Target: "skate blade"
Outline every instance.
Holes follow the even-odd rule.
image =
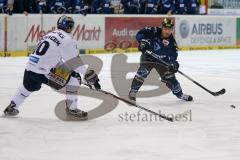
[[[18,116],[16,115],[7,115],[3,113],[4,114],[0,115],[0,118],[12,118],[10,119],[18,118]]]

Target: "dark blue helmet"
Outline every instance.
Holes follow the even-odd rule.
[[[64,30],[65,31],[68,29],[72,29],[74,26],[74,22],[72,18],[65,15],[64,15],[60,17],[57,22],[57,28],[60,29]]]

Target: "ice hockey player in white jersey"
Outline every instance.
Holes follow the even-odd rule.
[[[81,84],[79,82],[81,78],[80,76],[82,75],[87,83],[96,89],[101,89],[101,88],[97,74],[92,70],[88,70],[86,65],[82,65],[73,70],[69,69],[71,70],[64,76],[60,77],[62,84],[58,83],[59,77],[58,70],[57,66],[62,63],[70,60],[76,58],[80,58],[78,55],[78,51],[76,46],[76,42],[70,34],[74,27],[74,22],[72,18],[64,15],[58,19],[57,24],[57,30],[53,31],[42,37],[36,48],[30,56],[24,73],[23,83],[20,87],[17,92],[12,99],[8,107],[4,110],[4,114],[8,116],[16,116],[19,112],[19,107],[24,101],[32,92],[40,90],[42,84],[48,85],[52,82],[64,86],[78,86]],[[73,91],[73,90],[68,91],[67,87],[66,88],[66,113],[78,117],[87,117],[87,113],[77,108],[77,94],[73,94],[73,92],[77,92],[77,90]]]

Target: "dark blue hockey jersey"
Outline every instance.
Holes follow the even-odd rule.
[[[151,51],[160,56],[164,61],[168,62],[177,60],[178,53],[178,49],[177,44],[173,35],[169,35],[171,36],[167,39],[163,39],[161,36],[162,29],[159,27],[145,27],[145,28],[139,31],[136,36],[137,41],[139,42],[143,39],[145,39],[150,40],[151,44]],[[146,53],[142,53],[142,57],[141,55],[142,61],[148,61],[160,63],[160,61],[154,58]]]

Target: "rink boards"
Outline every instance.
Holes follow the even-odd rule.
[[[161,22],[164,17],[163,15],[140,15],[89,15],[85,16],[81,15],[71,15],[75,21],[75,27],[72,33],[73,38],[77,40],[80,54],[88,54],[122,52],[137,52],[137,43],[135,39],[136,33],[142,28],[148,26],[160,26]],[[179,48],[182,50],[213,49],[240,48],[240,17],[234,16],[205,16],[201,15],[197,16],[189,16],[186,15],[182,16],[174,16],[170,17],[175,21],[175,28],[174,32]],[[0,15],[0,56],[8,57],[11,56],[28,56],[38,42],[40,37],[55,29],[56,29],[56,22],[60,15],[30,15],[26,16],[17,14],[12,16],[4,15]]]

